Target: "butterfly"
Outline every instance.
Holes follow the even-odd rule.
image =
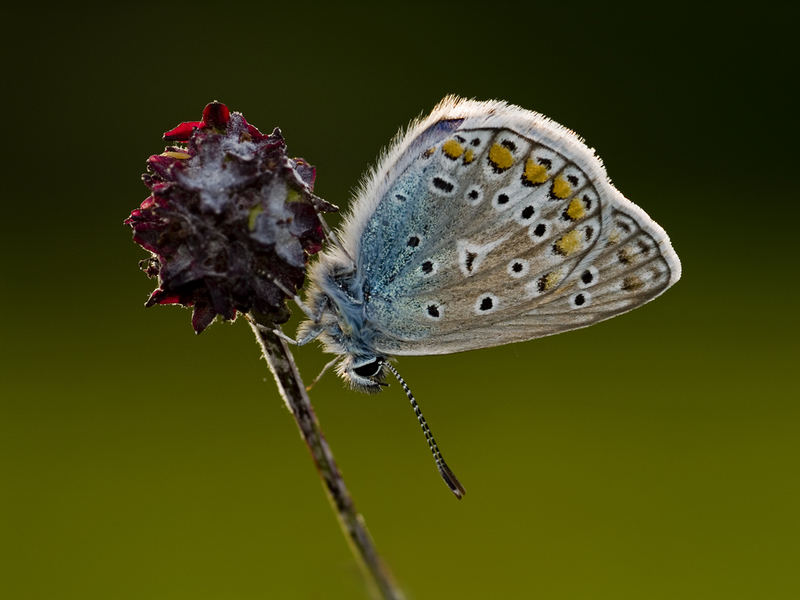
[[[601,161],[577,134],[542,115],[501,101],[476,101],[447,96],[427,115],[400,132],[372,170],[364,178],[341,228],[329,236],[333,242],[309,271],[310,285],[303,308],[310,319],[299,326],[296,343],[303,344],[319,338],[327,352],[336,354],[337,373],[354,387],[371,393],[380,390],[389,371],[402,385],[419,420],[441,476],[459,499],[465,490],[445,462],[412,393],[389,359],[396,356],[445,354],[529,340],[582,327],[622,314],[655,298],[679,279],[682,267],[665,231],[611,185]]]

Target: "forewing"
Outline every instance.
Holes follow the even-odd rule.
[[[539,115],[500,103],[452,102],[435,122],[429,123],[399,152],[394,150],[395,169],[390,164],[381,183],[366,187],[381,192],[361,226],[358,266],[364,276],[365,310],[375,349],[388,354],[423,354],[446,353],[521,341],[585,326],[632,309],[654,298],[678,279],[681,267],[664,231],[609,183],[600,162],[576,135]]]

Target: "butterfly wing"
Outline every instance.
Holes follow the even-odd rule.
[[[356,256],[359,285],[363,286],[365,315],[375,350],[392,355],[448,353],[532,339],[589,325],[632,309],[656,297],[680,278],[680,263],[665,232],[639,208],[624,198],[609,182],[601,162],[574,133],[536,113],[499,102],[479,102],[446,98],[428,118],[418,123],[396,142],[363,186],[341,236],[351,256]]]

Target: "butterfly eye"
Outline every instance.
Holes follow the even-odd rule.
[[[372,377],[378,374],[380,370],[382,363],[380,359],[375,359],[373,361],[360,366],[353,369],[354,373],[362,377]]]

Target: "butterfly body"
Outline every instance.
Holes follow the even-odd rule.
[[[371,392],[380,389],[385,362],[391,356],[441,354],[528,340],[589,325],[632,309],[658,296],[680,277],[680,263],[664,230],[612,186],[599,159],[574,133],[538,114],[499,102],[476,102],[446,97],[427,118],[414,123],[396,141],[366,178],[338,235],[341,244],[326,251],[311,269],[308,302],[315,318],[301,325],[301,342],[319,337],[327,350],[342,357],[337,371],[354,386]]]

